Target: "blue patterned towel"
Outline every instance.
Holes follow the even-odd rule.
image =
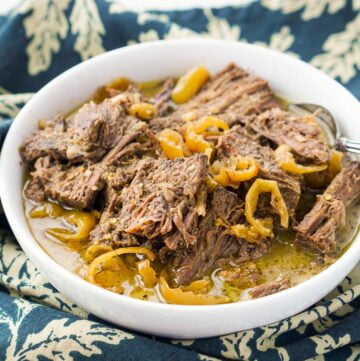
[[[1,142],[13,118],[33,93],[58,74],[77,63],[108,50],[134,43],[153,40],[192,37],[208,37],[249,42],[258,44],[291,54],[312,64],[342,82],[351,92],[360,98],[360,0],[266,0],[250,2],[246,5],[229,6],[213,9],[187,9],[176,11],[132,11],[117,2],[94,0],[52,0],[22,1],[16,0],[17,6],[11,13],[0,13],[0,134]],[[360,265],[355,269],[338,287],[312,308],[288,319],[268,326],[210,339],[181,341],[152,338],[113,326],[95,318],[61,295],[31,263],[18,245],[9,230],[5,216],[0,214],[0,360],[125,360],[152,360],[177,361],[231,359],[240,360],[342,360],[355,361],[360,359]]]

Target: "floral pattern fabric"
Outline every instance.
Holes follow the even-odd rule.
[[[302,59],[317,67],[342,83],[356,96],[360,98],[360,0],[264,0],[219,8],[134,12],[118,2],[107,0],[15,0],[16,6],[13,10],[0,13],[0,142],[16,114],[38,89],[57,75],[75,64],[108,50],[145,41],[194,37],[204,37],[249,42],[272,48]],[[182,341],[156,338],[138,334],[104,322],[89,314],[67,299],[55,289],[28,259],[11,234],[4,213],[0,213],[0,360],[159,360],[257,360],[270,361],[274,360],[353,361],[360,359],[360,265],[334,290],[317,304],[302,313],[271,325],[214,338]]]

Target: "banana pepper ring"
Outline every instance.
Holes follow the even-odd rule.
[[[229,129],[228,125],[222,120],[216,117],[211,116],[207,116],[202,118],[197,121],[190,124],[186,127],[185,134],[185,142],[189,149],[193,152],[205,153],[208,156],[209,160],[213,151],[213,144],[208,142],[203,137],[207,135],[221,134],[220,129],[224,131]],[[213,127],[216,130],[212,130]]]
[[[98,284],[95,279],[96,274],[100,273],[102,270],[102,264],[108,261],[117,256],[125,254],[142,254],[146,255],[149,260],[152,261],[155,259],[154,253],[149,249],[145,247],[127,247],[125,248],[120,248],[113,251],[108,252],[99,256],[93,260],[89,266],[87,274],[87,280],[94,284]]]
[[[46,202],[32,209],[29,214],[31,218],[43,218],[48,217],[53,218],[57,218],[63,215],[65,211],[63,207],[58,204],[49,202]]]
[[[169,159],[173,159],[190,155],[189,150],[185,144],[181,135],[181,134],[172,129],[166,128],[157,134],[157,138],[164,153]]]
[[[318,172],[325,170],[328,166],[326,164],[322,165],[316,165],[304,166],[296,163],[295,159],[291,152],[291,148],[285,144],[281,144],[275,151],[275,158],[282,169],[295,174],[302,174]]]
[[[252,225],[237,224],[230,227],[230,229],[231,233],[235,235],[237,238],[242,238],[246,240],[247,242],[252,243],[256,243],[260,242],[263,237],[262,236],[258,231],[256,226]],[[262,225],[264,227],[272,231],[273,226],[271,218],[267,218],[263,219],[258,220]]]
[[[215,222],[215,226],[221,226],[226,228],[228,232],[238,238],[243,239],[250,243],[257,243],[261,241],[263,237],[257,230],[255,226],[251,225],[240,224],[232,225],[228,222],[218,217]],[[273,223],[271,218],[259,219],[259,221],[263,226],[272,231]]]
[[[69,223],[76,226],[77,232],[68,229],[58,228],[49,228],[45,230],[45,232],[58,239],[62,241],[72,241],[83,240],[89,237],[90,232],[95,228],[96,222],[96,217],[91,213],[79,211],[73,210],[75,211],[64,211],[63,218]]]
[[[129,114],[137,117],[144,120],[148,120],[153,118],[156,115],[157,111],[156,107],[152,104],[143,102],[144,103],[135,103],[131,105],[128,111]]]
[[[204,293],[208,291],[210,286],[211,286],[211,282],[209,278],[202,278],[204,279],[197,280],[190,283],[189,285],[185,286],[181,286],[181,290],[185,292],[189,292],[188,291],[192,292],[196,294],[200,293]]]
[[[263,220],[255,219],[254,216],[257,206],[258,202],[259,194],[263,192],[271,192],[271,204],[276,210],[280,217],[280,223],[282,227],[287,228],[289,221],[289,217],[287,208],[276,181],[266,180],[257,178],[254,182],[248,191],[245,198],[245,217],[248,223],[252,225],[257,232],[264,236],[270,236],[272,231],[271,229],[266,227]]]
[[[112,251],[112,247],[108,245],[100,244],[93,244],[87,248],[84,254],[84,258],[86,262],[90,262],[100,255],[107,252]]]
[[[340,172],[342,168],[342,160],[344,155],[345,154],[339,151],[333,150],[329,164],[328,170],[331,175],[334,176]]]
[[[149,259],[145,259],[137,263],[137,267],[139,275],[141,276],[145,287],[150,288],[154,287],[158,281],[155,270],[151,267]]]
[[[202,66],[197,67],[191,70],[180,78],[172,92],[171,96],[173,101],[178,104],[185,103],[195,95],[196,95],[201,88],[209,78],[210,74],[206,68]]]
[[[208,135],[218,135],[222,133],[218,130],[220,129],[224,131],[229,129],[229,128],[228,124],[219,118],[212,116],[206,116],[201,118],[197,121],[193,123],[193,129],[197,134]],[[216,128],[215,130],[211,130],[211,128]]]
[[[204,305],[221,304],[230,302],[230,298],[223,296],[216,296],[200,294],[197,294],[192,291],[184,291],[180,288],[171,288],[164,277],[160,277],[159,285],[160,291],[162,295],[167,302],[172,304],[191,305]]]
[[[221,185],[225,187],[230,186],[237,189],[241,181],[245,181],[255,177],[258,173],[259,168],[258,164],[254,159],[247,157],[235,156],[237,157],[231,156],[227,161],[223,162],[219,161],[215,161],[210,170],[212,173],[215,180]]]

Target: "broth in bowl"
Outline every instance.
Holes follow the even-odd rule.
[[[29,165],[30,172],[24,188],[25,212],[34,236],[47,252],[62,265],[94,284],[120,294],[150,301],[192,305],[228,303],[266,296],[291,287],[322,271],[337,259],[352,239],[358,227],[359,209],[356,201],[360,192],[360,164],[330,147],[315,118],[316,114],[304,117],[291,113],[283,100],[275,96],[265,80],[234,65],[230,64],[212,77],[205,67],[199,66],[178,79],[138,83],[122,78],[117,79],[97,91],[93,98],[71,114],[39,121],[39,129],[25,140],[20,150],[23,161]]]

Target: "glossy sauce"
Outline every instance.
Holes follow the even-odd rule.
[[[254,262],[262,275],[257,283],[257,285],[274,280],[280,275],[286,275],[290,277],[293,285],[300,283],[322,271],[340,255],[341,251],[328,262],[323,264],[316,261],[317,256],[291,244],[292,234],[285,233],[273,240],[273,246],[269,253]],[[65,223],[61,218],[31,218],[28,213],[36,206],[32,201],[25,200],[25,210],[28,222],[34,237],[46,252],[56,261],[67,269],[82,277],[86,276],[87,265],[81,256],[87,245],[87,241],[62,242],[46,233],[45,228],[69,228],[69,224]],[[162,302],[163,300],[157,288],[152,289],[144,288],[140,276],[135,274],[134,280],[123,282],[124,294],[130,296],[155,302]],[[213,285],[207,294],[212,295],[227,295],[234,301],[248,299],[247,289],[239,289],[224,283],[222,278],[218,276],[219,270],[215,270],[211,276]],[[347,247],[358,231],[359,225],[360,202],[357,202],[347,213],[346,226],[337,236],[342,248]],[[129,264],[139,261],[143,256],[139,255],[128,259]]]
[[[338,248],[334,257],[323,263],[317,261],[317,256],[293,245],[292,242],[294,235],[288,232],[284,232],[274,239],[272,248],[269,253],[254,262],[261,275],[257,281],[256,285],[275,280],[280,275],[289,276],[293,285],[300,283],[320,272],[334,262],[348,246],[357,233],[359,226],[360,202],[357,202],[346,214],[346,227],[337,234]],[[87,247],[88,241],[63,242],[44,232],[46,228],[70,228],[72,227],[61,218],[31,218],[29,214],[36,204],[25,199],[24,203],[26,216],[32,233],[43,249],[57,262],[72,272],[85,278],[88,267],[82,256]],[[165,302],[159,291],[157,284],[154,288],[145,288],[140,276],[136,274],[135,263],[142,259],[141,255],[129,255],[124,258],[132,276],[121,284],[124,295],[155,302]],[[227,295],[232,301],[245,300],[249,298],[247,289],[241,289],[230,285],[219,276],[219,268],[210,275],[212,285],[207,294],[212,295]],[[161,88],[163,81],[153,81],[140,84],[137,84],[146,96],[154,96]],[[112,87],[121,90],[130,82],[124,78],[119,78],[112,82]],[[100,88],[95,94],[93,99],[98,102],[104,99],[107,95],[105,88]],[[283,100],[283,106],[287,107],[287,102]]]

